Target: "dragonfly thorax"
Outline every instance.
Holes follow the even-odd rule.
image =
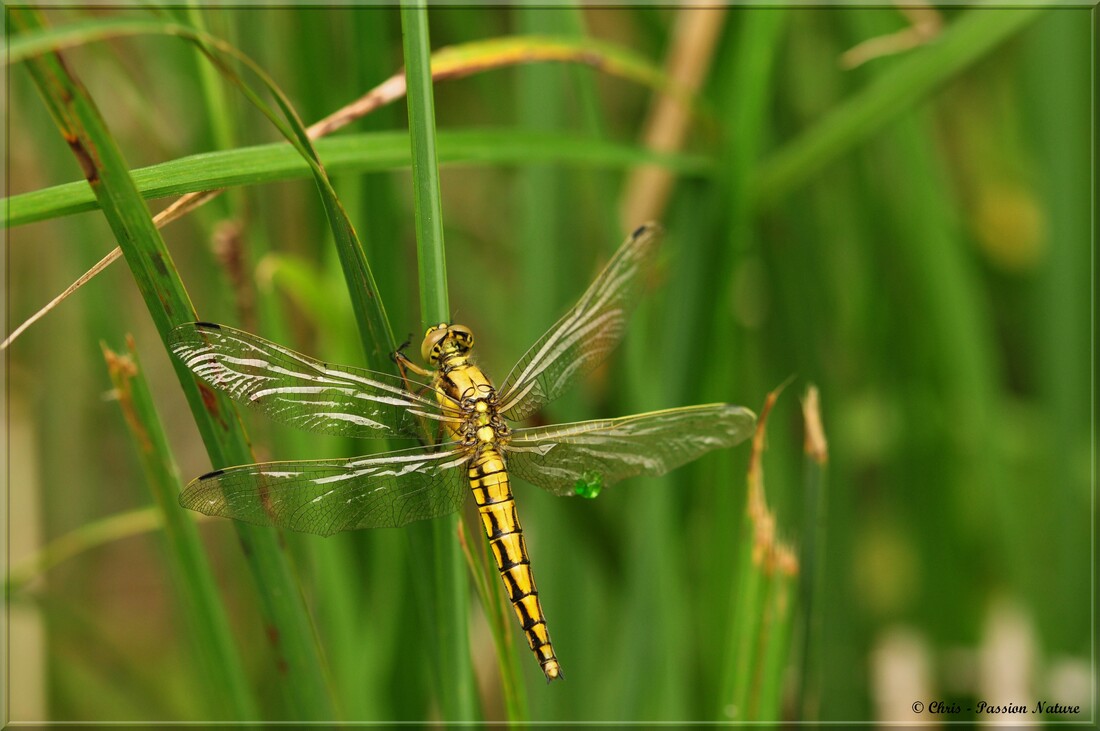
[[[465,389],[464,395],[461,399],[457,399],[459,407],[464,414],[460,430],[464,442],[469,445],[499,444],[508,438],[510,431],[498,413],[496,394],[491,385],[484,381],[484,376],[476,366],[464,366],[458,374],[453,371],[448,375],[456,377],[460,380],[471,380],[477,384]],[[456,385],[452,379],[447,385]]]
[[[428,329],[422,343],[421,353],[424,360],[434,366],[447,362],[458,356],[466,356],[472,348],[474,340],[472,331],[466,326],[454,324],[441,323]]]

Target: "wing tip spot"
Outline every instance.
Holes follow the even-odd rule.
[[[214,323],[206,321],[197,321],[193,323],[196,328],[203,329],[219,330],[222,329],[221,325]]]
[[[200,476],[196,481],[199,482],[218,477],[225,473],[225,469],[219,469],[207,473]]]

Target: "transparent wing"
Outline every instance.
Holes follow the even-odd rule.
[[[648,223],[634,230],[575,306],[532,346],[513,368],[499,389],[500,413],[512,420],[524,419],[558,396],[578,379],[595,368],[621,340],[628,317],[638,298],[641,286],[640,274],[650,265],[661,231],[660,225]]]
[[[711,450],[734,446],[752,434],[756,415],[743,407],[726,404],[710,404],[672,409],[612,419],[516,430],[507,446],[507,465],[510,472],[557,495],[571,496],[601,485],[606,486],[626,478],[640,475],[657,476],[693,460]]]
[[[246,465],[215,471],[194,480],[180,493],[181,506],[210,515],[227,517],[259,525],[270,525],[295,531],[325,535],[356,529],[401,526],[411,522],[446,515],[460,508],[466,492],[465,470],[459,468],[471,455],[452,443],[438,447],[428,446],[389,452],[374,456],[336,460],[276,462]]]
[[[242,404],[260,410],[273,419],[295,427],[334,435],[367,438],[394,436],[419,437],[417,417],[438,420],[452,419],[433,398],[409,392],[399,378],[382,373],[321,362],[251,334],[216,324],[198,322],[179,326],[170,333],[168,342],[173,353],[198,376]],[[415,384],[421,386],[431,394],[431,387]]]

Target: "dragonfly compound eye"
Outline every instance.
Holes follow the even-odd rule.
[[[432,364],[437,363],[442,353],[442,342],[449,331],[445,323],[439,326],[428,329],[422,342],[421,353],[423,360]]]
[[[460,352],[467,352],[473,347],[474,337],[472,332],[468,327],[461,325],[451,325],[448,333],[452,340],[456,348]]]

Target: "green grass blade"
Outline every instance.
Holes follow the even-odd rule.
[[[5,590],[13,597],[25,589],[32,580],[69,560],[96,548],[135,536],[162,529],[163,517],[159,511],[150,506],[108,516],[81,526],[52,540],[36,552],[10,565],[5,581]]]
[[[416,232],[421,289],[422,325],[448,321],[450,316],[447,284],[435,123],[434,102],[430,70],[430,44],[428,34],[426,7],[419,7],[407,2],[402,4],[402,21],[408,90],[407,95],[410,131]]]
[[[544,290],[540,295],[527,298],[524,308],[522,344],[533,342],[542,334],[538,331],[557,318],[560,283],[551,275],[556,271],[554,258],[560,255],[558,244],[563,238],[565,219],[559,215],[568,199],[560,171],[548,165],[530,164],[517,171],[514,204],[518,210],[519,238],[523,243],[515,253],[525,282],[544,281]],[[545,65],[530,65],[516,70],[516,113],[522,127],[547,132],[565,127],[567,122],[564,103],[568,78],[561,70]],[[539,28],[561,31],[563,10],[532,6],[515,8],[516,23],[526,32]]]
[[[765,579],[753,557],[756,547],[755,522],[747,513],[742,521],[735,572],[737,584],[729,615],[732,619],[726,656],[727,660],[720,689],[721,719],[743,722],[751,719],[750,698],[752,675],[756,659],[756,650],[763,610],[763,596],[765,592]]]
[[[215,69],[209,64],[197,58],[196,69],[199,76],[199,81],[211,138],[217,149],[229,149],[235,147],[236,136],[233,127],[229,96]],[[207,32],[203,11],[195,0],[188,0],[186,6],[178,9],[181,18],[203,34]]]
[[[726,666],[720,691],[721,717],[741,723],[777,719],[787,665],[789,641],[793,624],[792,594],[791,587],[798,570],[797,560],[790,548],[778,540],[775,513],[766,502],[762,461],[768,417],[783,386],[769,393],[761,411],[753,438],[747,479],[748,487],[746,506],[739,539],[737,567],[737,589],[732,599],[730,614],[732,618]]]
[[[202,679],[207,691],[205,701],[211,718],[226,718],[241,721],[255,720],[259,716],[224,609],[220,602],[215,581],[201,544],[194,520],[177,506],[177,496],[182,484],[178,470],[131,341],[128,355],[118,355],[103,347],[108,370],[145,474],[162,519],[167,552],[175,573],[183,604],[194,632],[194,640],[204,661]]]
[[[703,113],[701,102],[689,92],[670,80],[661,68],[647,59],[621,47],[584,36],[521,35],[500,37],[442,49],[432,55],[432,71],[436,79],[468,74],[473,70],[502,67],[521,63],[548,62],[581,63],[595,67],[607,74],[631,80],[653,88],[676,99],[698,115]]]
[[[441,131],[437,134],[439,164],[461,166],[523,165],[538,162],[615,169],[645,164],[662,166],[684,177],[713,174],[714,161],[701,155],[660,153],[635,146],[560,132],[539,132],[521,129]],[[292,146],[276,143],[193,155],[133,170],[131,174],[143,198],[150,199],[201,191],[303,178],[312,170]],[[412,160],[406,132],[373,132],[320,139],[314,145],[323,165],[331,177],[409,168]],[[0,214],[0,226],[13,227],[98,208],[95,196],[83,180],[11,196]]]
[[[113,18],[78,22],[60,27],[39,27],[22,29],[19,35],[10,38],[5,60],[6,64],[15,64],[51,51],[58,51],[93,42],[133,35],[153,35],[178,31],[187,32],[186,26],[154,20],[122,20]]]
[[[766,627],[764,635],[759,672],[759,689],[756,702],[758,710],[753,720],[774,724],[779,721],[782,708],[783,692],[788,675],[789,649],[794,622],[796,593],[794,589],[797,579],[797,562],[791,552],[783,544],[775,546],[777,555],[769,569],[772,573],[767,598],[764,606]]]
[[[199,45],[225,77],[236,84],[241,91],[279,130],[301,155],[311,170],[328,219],[353,307],[368,363],[379,368],[397,346],[374,278],[355,230],[338,198],[304,125],[286,96],[268,75],[255,63],[228,44],[204,35],[192,32],[188,37],[205,45]],[[274,98],[284,118],[280,120],[243,80],[225,64],[221,54],[235,58],[256,74]],[[213,47],[219,53],[212,53],[208,47]]]
[[[299,153],[312,172],[333,233],[368,359],[375,366],[380,365],[396,345],[373,277],[357,236],[340,203],[303,124],[286,96],[265,71],[238,49],[216,37],[178,24],[164,23],[121,24],[126,32],[178,36],[196,44],[225,79],[237,86],[240,92],[271,122]],[[272,95],[281,115],[275,113],[229,64],[230,60],[240,63],[255,75]],[[80,27],[68,36],[45,33],[58,45],[82,43],[103,38],[103,26],[96,26],[97,33],[82,32]],[[9,61],[27,58],[27,47],[39,49],[41,33],[32,31],[17,39],[15,55],[9,54]]]
[[[834,109],[818,124],[767,159],[756,172],[754,188],[756,207],[766,207],[804,183],[829,163],[878,132],[889,122],[900,116],[946,81],[1037,20],[1047,8],[1041,5],[1036,7],[1003,9],[971,8],[949,25],[935,42],[899,60],[861,91]]]
[[[54,119],[81,166],[118,241],[162,339],[166,338],[173,326],[195,319],[195,312],[162,239],[134,185],[120,150],[83,85],[75,79],[58,54],[50,53],[28,60],[29,70]],[[276,662],[275,671],[297,717],[301,719],[331,719],[334,715],[324,678],[324,670],[309,618],[288,560],[274,530],[234,523],[261,598]],[[174,366],[214,466],[222,467],[253,461],[237,413],[228,398],[204,385],[177,360]],[[12,8],[9,17],[24,31],[42,27],[36,12]]]
[[[431,55],[431,73],[435,79],[456,78],[487,70],[520,64],[543,62],[580,63],[596,67],[605,73],[635,81],[675,97],[694,110],[698,110],[701,104],[693,95],[670,81],[661,69],[642,57],[616,45],[585,37],[530,35],[492,38],[444,48]],[[20,62],[48,50],[59,50],[89,43],[127,36],[164,34],[195,37],[196,30],[177,23],[124,19],[109,19],[79,22],[64,27],[45,29],[17,36],[10,42],[4,62],[10,64]],[[218,39],[200,34],[206,41]]]
[[[1034,514],[1020,510],[1020,525],[1040,536],[1053,533],[1052,552],[1040,559],[1024,545],[1018,548],[1030,558],[1028,587],[1033,595],[1061,597],[1057,602],[1041,602],[1036,608],[1038,626],[1046,628],[1044,647],[1053,652],[1072,647],[1081,615],[1072,608],[1085,606],[1090,565],[1049,573],[1050,566],[1071,567],[1079,556],[1095,555],[1096,523],[1086,524],[1078,518],[1091,502],[1095,515],[1096,367],[1095,333],[1096,329],[1096,246],[1096,217],[1097,204],[1095,98],[1097,51],[1095,6],[1086,11],[1092,15],[1092,24],[1084,19],[1085,10],[1051,14],[1037,27],[1025,46],[1029,77],[1024,93],[1034,118],[1030,139],[1035,141],[1037,192],[1048,214],[1050,250],[1040,269],[1032,308],[1041,334],[1035,341],[1036,370],[1041,392],[1049,398],[1052,420],[1046,430],[1049,460],[1043,476],[1050,484],[1067,486],[1059,494],[1037,498],[1046,521],[1036,525]],[[1093,490],[1088,490],[1090,473],[1081,467],[1091,450]],[[1092,154],[1087,154],[1083,140],[1089,139],[1090,108],[1092,112]],[[1082,397],[1091,382],[1093,399]],[[1092,88],[1092,95],[1080,91]]]
[[[412,0],[405,0],[400,7],[408,90],[407,95],[412,155],[421,314],[423,326],[450,320],[437,155],[427,7]],[[457,515],[433,520],[414,537],[414,555],[429,555],[431,560],[420,564],[430,567],[433,578],[432,623],[438,650],[437,688],[444,718],[451,722],[476,720],[473,678],[467,629],[469,605],[468,589],[462,556],[457,543]]]

